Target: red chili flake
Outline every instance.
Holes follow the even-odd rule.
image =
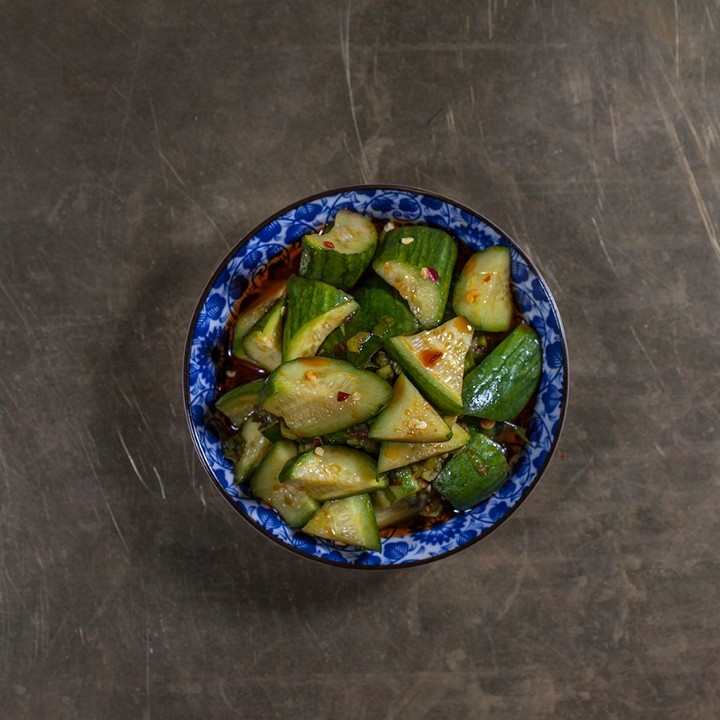
[[[338,391],[336,396],[338,402],[342,402],[349,398],[350,397],[350,393],[345,392],[341,391]]]
[[[346,352],[346,348],[344,344],[342,343],[336,343],[334,347],[334,348],[337,353],[341,353],[341,354]]]
[[[349,433],[350,437],[351,437],[359,439],[363,439],[368,437],[368,431],[362,430],[358,430],[356,431],[352,431]]]
[[[489,273],[483,278],[483,282],[487,283],[488,282],[492,280],[492,275],[493,274]]]
[[[316,448],[322,446],[323,442],[321,438],[317,437],[313,439],[313,448]]]
[[[435,283],[439,281],[439,273],[435,268],[431,267],[423,267],[420,274],[423,279],[428,279]]]
[[[330,241],[324,241],[324,245],[325,247],[330,249],[334,249],[335,247],[334,243]]]

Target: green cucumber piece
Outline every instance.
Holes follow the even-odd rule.
[[[442,442],[450,439],[452,431],[442,418],[403,373],[397,379],[393,387],[393,393],[390,400],[383,410],[371,421],[368,436],[372,439],[388,441],[398,441],[411,443]]]
[[[401,499],[417,494],[422,489],[428,485],[423,481],[422,486],[419,478],[410,467],[404,467],[393,471],[387,475],[389,479],[387,488],[372,493],[373,504],[376,510],[380,507],[384,507]]]
[[[353,298],[340,290],[326,283],[296,276],[292,276],[288,281],[287,288],[286,314],[283,332],[283,360],[314,356],[323,342],[358,306]]]
[[[351,545],[372,550],[379,551],[381,546],[380,536],[374,511],[369,493],[363,493],[344,498],[325,502],[321,507],[304,526],[302,530],[311,535],[346,545]]]
[[[507,246],[498,245],[487,248],[471,256],[463,267],[454,289],[452,303],[455,314],[465,316],[475,328],[490,332],[504,332],[510,330],[513,321],[514,307],[511,286],[511,253]]]
[[[369,218],[346,209],[341,209],[336,214],[332,228],[323,234],[310,234],[303,237],[300,261],[300,275],[310,279],[320,280],[340,288],[350,288],[355,284],[369,264],[374,254],[378,237],[376,227]]]
[[[354,298],[360,307],[343,327],[348,361],[360,368],[365,366],[376,352],[380,349],[385,338],[418,331],[419,324],[399,293],[374,273],[368,275],[354,293]]]
[[[509,473],[509,467],[501,445],[479,433],[472,436],[466,446],[449,460],[432,483],[434,489],[457,510],[468,509],[486,499],[502,486]]]
[[[239,434],[243,442],[243,449],[239,458],[234,464],[234,481],[239,484],[245,482],[251,475],[271,448],[272,443],[261,431],[261,423],[253,419],[248,419],[242,425]]]
[[[529,401],[537,388],[542,370],[542,352],[539,337],[533,328],[522,322],[498,345],[465,377],[462,394],[465,413],[472,416],[499,421],[511,420],[516,417]]]
[[[423,509],[427,500],[425,496],[416,494],[412,496],[403,498],[381,507],[375,507],[376,522],[380,530],[411,521],[418,517]]]
[[[267,377],[260,395],[260,405],[267,411],[283,418],[289,429],[302,438],[311,438],[335,432],[366,421],[379,412],[389,400],[392,393],[392,387],[373,372],[356,368],[345,361],[319,357],[309,358],[300,358],[283,363]]]
[[[250,360],[244,349],[243,344],[245,336],[285,292],[286,280],[274,282],[266,288],[263,286],[262,292],[258,294],[256,298],[243,307],[233,326],[232,354],[241,359]]]
[[[435,328],[442,321],[450,289],[453,271],[457,255],[457,247],[454,238],[446,232],[437,228],[406,225],[389,231],[379,245],[372,262],[373,269],[407,301],[410,309],[423,329]]]
[[[280,482],[279,476],[285,464],[297,455],[297,446],[293,442],[286,440],[281,440],[273,444],[253,475],[250,482],[250,489],[253,494],[275,509],[290,527],[296,528],[305,525],[317,511],[320,505],[317,501],[309,497],[304,491],[293,485]]]
[[[258,403],[259,399],[259,395],[264,383],[264,379],[259,379],[244,384],[237,387],[224,394],[216,400],[215,407],[235,425],[240,426],[246,419],[252,410]]]
[[[385,442],[381,443],[377,462],[378,472],[383,473],[415,463],[437,455],[454,452],[465,445],[469,439],[469,434],[460,424],[454,423],[451,428],[452,432],[451,438],[447,441],[431,443],[423,442],[416,443],[398,442]]]
[[[399,336],[387,339],[384,344],[386,350],[401,366],[421,392],[430,400],[437,409],[446,414],[457,415],[463,411],[462,391],[465,358],[473,337],[473,329],[464,317],[459,316],[450,320],[436,328],[408,336]]]
[[[271,307],[253,326],[243,340],[243,349],[248,357],[260,367],[268,371],[274,370],[282,361],[282,318],[285,308],[284,299],[280,297]]]
[[[294,484],[316,500],[327,500],[336,499],[364,492],[370,492],[387,486],[387,477],[379,478],[375,461],[365,453],[351,448],[339,446],[319,446],[313,450],[300,454],[288,463],[280,475],[281,481]]]

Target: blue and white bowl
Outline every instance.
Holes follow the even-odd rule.
[[[411,566],[439,559],[474,544],[503,522],[519,506],[542,476],[557,446],[566,410],[568,389],[568,366],[566,342],[558,309],[546,282],[524,252],[504,233],[472,209],[430,192],[399,186],[355,186],[314,195],[281,210],[246,235],[223,260],[201,296],[190,327],[186,349],[184,373],[186,415],[195,447],[210,477],[227,500],[254,527],[274,541],[303,556],[336,566],[365,567]],[[381,221],[393,219],[442,227],[475,252],[495,243],[509,246],[512,254],[512,275],[516,301],[525,321],[538,331],[543,351],[543,368],[539,390],[528,431],[529,442],[507,481],[496,494],[481,504],[430,529],[384,538],[380,553],[337,546],[288,527],[275,512],[233,484],[232,465],[224,458],[220,441],[208,420],[216,395],[219,348],[234,306],[262,269],[272,258],[289,254],[289,246],[331,220],[340,208],[348,208]]]

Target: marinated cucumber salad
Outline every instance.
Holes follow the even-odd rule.
[[[289,526],[328,541],[378,551],[384,534],[431,525],[486,500],[504,484],[513,461],[527,439],[524,430],[541,373],[541,346],[536,332],[520,318],[514,305],[509,247],[497,245],[472,254],[445,231],[434,227],[393,223],[379,224],[360,214],[342,208],[328,226],[302,238],[295,265],[261,286],[261,292],[243,299],[230,326],[215,414],[226,458],[233,464],[235,481],[275,510]]]

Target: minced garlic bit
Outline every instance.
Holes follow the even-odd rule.
[[[414,238],[410,236],[406,236],[406,237],[401,238],[400,242],[402,243],[400,244],[406,245],[410,244],[414,242]]]
[[[409,426],[413,429],[427,429],[427,422],[422,420],[414,419],[409,420]]]
[[[325,454],[325,450],[322,446],[318,446],[314,448],[314,453],[319,456],[321,457]]]
[[[360,400],[361,396],[360,392],[356,391],[352,393],[352,399],[356,401]]]
[[[383,230],[386,232],[388,232],[394,229],[395,229],[395,225],[393,222],[389,221],[384,225]]]
[[[304,376],[307,380],[311,381],[315,381],[317,379],[317,375],[314,371],[310,370],[307,370]]]

